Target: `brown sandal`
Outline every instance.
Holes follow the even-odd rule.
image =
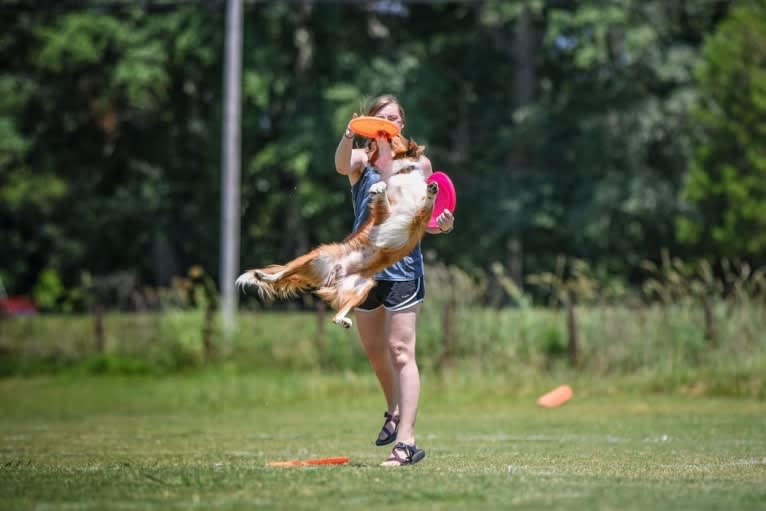
[[[375,442],[377,446],[387,445],[393,442],[396,438],[398,431],[398,427],[400,418],[399,415],[393,415],[386,411],[384,412],[385,422]],[[393,425],[393,429],[391,429],[391,425]]]

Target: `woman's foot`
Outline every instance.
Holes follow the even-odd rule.
[[[399,441],[394,447],[389,458],[382,463],[381,466],[399,466],[415,464],[425,458],[425,451],[417,448],[415,444],[410,445]]]
[[[386,411],[384,412],[385,422],[375,442],[378,447],[392,443],[396,438],[398,430],[399,419],[399,415],[393,415]]]

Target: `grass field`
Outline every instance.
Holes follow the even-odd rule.
[[[497,380],[424,376],[418,444],[427,450],[427,458],[417,466],[395,469],[377,467],[389,450],[372,445],[381,422],[383,407],[374,382],[368,374],[240,373],[226,368],[165,377],[69,376],[0,379],[0,501],[2,509],[472,509],[715,509],[766,509],[766,402],[758,400],[649,395],[611,391],[609,382],[573,382],[576,397],[561,409],[544,410],[535,407],[535,399],[553,380],[514,389]],[[352,457],[348,466],[281,469],[266,467],[267,461],[341,455]]]

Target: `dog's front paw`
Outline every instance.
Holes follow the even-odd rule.
[[[337,317],[332,321],[336,324],[343,327],[343,328],[348,329],[352,326],[352,320],[346,317]]]
[[[370,193],[371,195],[375,195],[380,194],[386,191],[387,186],[385,182],[381,181],[378,182],[373,184],[370,188]]]
[[[439,188],[438,184],[435,182],[429,182],[427,187],[428,199],[432,199],[437,195]]]

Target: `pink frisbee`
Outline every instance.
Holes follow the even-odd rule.
[[[437,171],[432,173],[426,182],[435,182],[439,185],[439,190],[435,199],[431,218],[427,227],[438,230],[439,226],[436,220],[441,213],[446,209],[454,213],[456,205],[456,190],[450,178],[444,172]]]

